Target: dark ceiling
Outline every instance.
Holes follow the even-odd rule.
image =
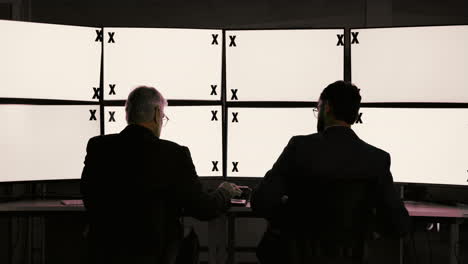
[[[468,0],[359,0],[355,1],[343,0],[317,0],[313,1],[295,0],[205,0],[192,1],[184,0],[84,0],[30,0],[30,20],[40,22],[96,26],[167,27],[184,27],[235,28],[255,27],[259,28],[298,27],[349,27],[415,25],[468,24]]]

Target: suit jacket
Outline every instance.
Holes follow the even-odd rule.
[[[154,136],[149,129],[136,125],[129,125],[121,133],[91,138],[88,143],[86,158],[81,180],[81,189],[90,225],[90,240],[93,248],[99,252],[113,252],[109,254],[138,255],[153,255],[160,259],[168,252],[174,252],[183,234],[180,219],[182,214],[204,220],[215,218],[227,210],[230,204],[230,196],[223,188],[211,193],[205,192],[195,170],[188,148]]]
[[[346,242],[361,241],[372,226],[378,226],[380,233],[400,235],[404,234],[409,229],[409,215],[394,187],[390,166],[391,161],[388,153],[365,142],[356,135],[351,128],[340,126],[328,127],[324,132],[303,136],[296,136],[292,138],[272,168],[253,192],[251,204],[254,211],[261,216],[267,218],[273,228],[302,235],[320,241],[337,241]],[[283,203],[282,198],[285,194],[288,198],[287,203]]]

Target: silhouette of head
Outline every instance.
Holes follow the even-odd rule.
[[[317,130],[319,133],[324,131],[326,127],[335,125],[350,126],[355,122],[358,116],[361,101],[360,90],[356,86],[349,82],[341,81],[336,81],[325,88],[321,93],[317,107],[318,113]]]
[[[164,107],[168,105],[166,100],[159,91],[152,87],[144,86],[139,86],[132,91],[129,95],[125,106],[127,124],[136,124],[144,126],[150,129],[155,135],[159,137],[161,133],[161,130],[165,116],[164,111]]]

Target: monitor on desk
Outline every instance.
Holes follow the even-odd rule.
[[[360,108],[362,123],[355,124],[353,128],[357,135],[365,141],[390,153],[391,157],[391,170],[395,182],[408,183],[440,184],[455,185],[468,185],[467,165],[468,149],[468,109],[437,108]]]
[[[273,101],[277,102],[286,101],[316,101],[321,89],[330,83],[344,78],[344,45],[341,45],[344,34],[344,29],[297,29],[293,30],[248,30],[226,31],[226,75],[227,101],[231,102],[240,101]]]
[[[0,79],[0,98],[19,98],[92,101],[97,102],[99,97],[95,95],[95,90],[99,88],[100,74],[101,42],[95,41],[97,28],[24,22],[0,20],[0,30],[2,37],[0,44],[0,71],[3,75]]]
[[[452,103],[468,103],[468,74],[467,76],[468,65],[468,25],[463,26],[444,26],[356,29],[352,29],[353,40],[351,46],[351,79],[362,89],[363,97],[363,102],[385,102]]]
[[[100,128],[99,121],[99,106],[95,105],[0,105],[0,123],[5,124],[0,131],[0,157],[2,161],[0,165],[0,182],[31,181],[74,179],[80,179],[86,152],[86,146],[89,138],[99,135]]]
[[[104,100],[125,100],[132,89],[137,86],[142,85],[153,86],[161,92],[167,100],[207,100],[216,101],[221,99],[222,30],[198,29],[144,28],[105,28],[104,59]]]

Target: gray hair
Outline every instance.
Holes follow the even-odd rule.
[[[139,123],[152,121],[154,117],[155,113],[155,106],[162,110],[167,104],[166,100],[158,90],[153,87],[145,86],[139,86],[134,89],[129,95],[125,105],[126,119],[128,124],[135,124]]]

